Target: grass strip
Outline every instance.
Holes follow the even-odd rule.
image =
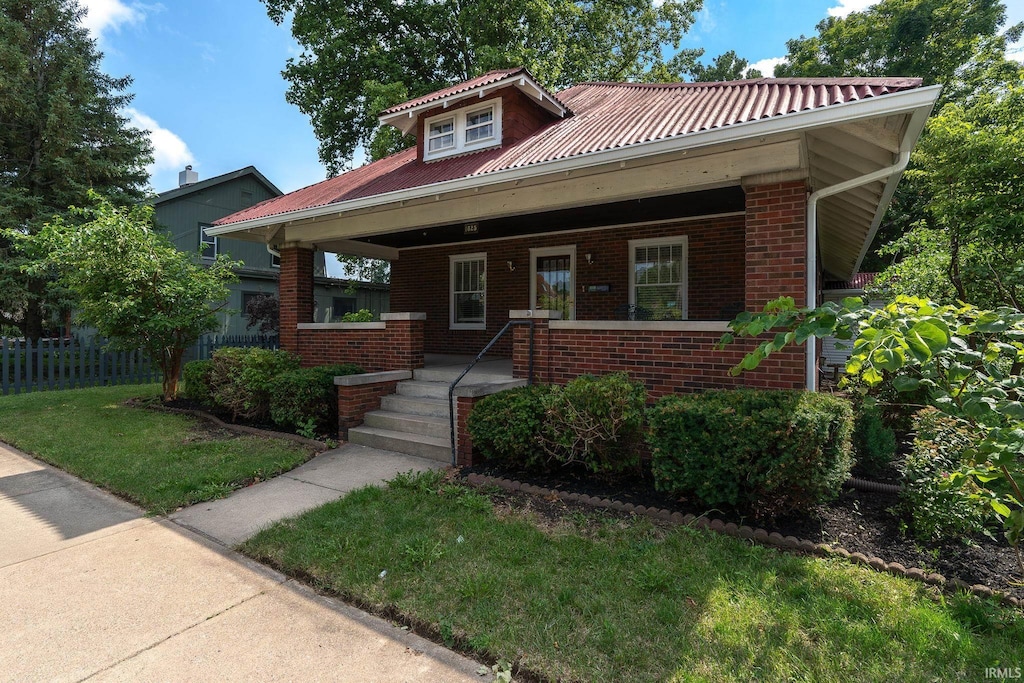
[[[159,394],[159,385],[139,385],[78,389],[0,397],[0,439],[53,465],[142,506],[152,513],[162,514],[183,506],[219,497],[255,481],[263,480],[299,466],[313,455],[313,448],[285,440],[246,435],[240,436],[213,429],[195,418],[123,405],[128,398]]]
[[[838,561],[791,555],[695,529],[659,526],[644,518],[625,518],[602,512],[572,512],[557,521],[514,507],[433,474],[399,476],[386,488],[369,487],[265,530],[241,546],[246,553],[378,613],[423,625],[443,642],[489,659],[508,658],[542,678],[563,681],[918,681],[983,679],[986,667],[1021,665],[1024,620],[1014,612],[967,596],[932,598],[926,586]]]

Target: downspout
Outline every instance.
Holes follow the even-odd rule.
[[[885,179],[904,170],[910,160],[910,150],[900,152],[897,161],[892,165],[871,173],[861,176],[815,191],[808,197],[806,234],[807,248],[807,308],[817,307],[817,241],[816,218],[818,200],[830,196],[876,181]],[[806,375],[806,388],[810,391],[816,390],[817,350],[817,338],[811,334],[807,340]]]
[[[280,252],[272,248],[271,247],[269,243],[265,245],[266,247],[267,252],[271,254],[271,255],[280,259]]]

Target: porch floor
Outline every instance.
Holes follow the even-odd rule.
[[[424,353],[424,371],[428,371],[431,381],[452,381],[471,363],[475,356],[468,355]],[[513,375],[511,358],[501,356],[487,355],[482,358],[464,379],[462,383],[477,383],[507,380],[511,380]]]

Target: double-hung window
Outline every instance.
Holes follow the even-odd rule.
[[[648,320],[684,320],[688,318],[687,303],[687,236],[629,241],[630,259],[630,282],[629,303],[635,307],[637,319]]]
[[[470,254],[456,255],[450,257],[450,329],[486,329],[486,253]]]
[[[200,248],[202,258],[211,260],[215,259],[219,252],[219,238],[216,236],[211,236],[207,234],[207,229],[212,228],[212,224],[199,223],[200,239]]]
[[[427,119],[424,124],[424,160],[428,161],[496,146],[501,143],[501,99],[494,99],[480,106],[470,106],[436,115]]]

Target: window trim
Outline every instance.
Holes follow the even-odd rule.
[[[199,222],[199,247],[201,258],[207,261],[214,261],[220,253],[219,246],[219,236],[212,236],[213,256],[208,256],[203,253],[207,250],[207,245],[212,244],[206,238],[211,237],[206,234],[206,228],[214,228],[213,224]]]
[[[537,257],[554,256],[565,254],[570,254],[570,277],[572,292],[571,306],[569,320],[576,320],[576,304],[577,296],[576,289],[577,281],[576,244],[551,247],[535,248],[529,248],[530,260],[530,309],[534,309],[537,298],[537,276],[536,265]]]
[[[681,320],[689,320],[688,311],[688,235],[672,235],[662,237],[632,240],[628,240],[629,260],[629,306],[636,306],[636,251],[637,247],[664,246],[682,246],[682,254],[681,283],[682,315]],[[664,321],[643,321],[647,322],[666,322]]]
[[[483,252],[470,253],[449,255],[449,330],[485,330],[487,317],[486,294],[487,253]],[[483,323],[458,323],[455,318],[456,314],[455,300],[456,296],[455,287],[455,273],[456,265],[468,261],[483,261]]]
[[[450,152],[454,152],[458,145],[458,134],[456,122],[457,117],[453,114],[445,114],[430,118],[425,122],[424,151],[424,155],[437,156],[443,156]],[[452,129],[450,133],[441,133],[437,135],[431,135],[431,126],[439,122],[446,122],[451,119]],[[430,150],[430,140],[446,137],[452,135],[452,145],[435,150]]]
[[[498,146],[500,146],[502,138],[502,99],[498,97],[475,106],[470,105],[454,110],[448,110],[425,119],[423,123],[423,161],[430,161]],[[447,119],[453,119],[453,139],[455,144],[442,150],[431,151],[429,147],[430,137],[430,125]],[[489,137],[467,142],[466,135],[468,128],[468,117],[489,109],[492,111],[492,133]]]

